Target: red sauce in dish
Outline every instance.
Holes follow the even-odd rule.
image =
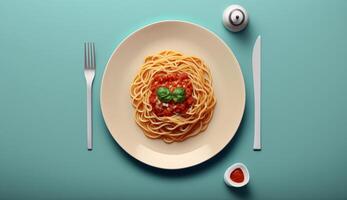
[[[181,114],[179,115],[185,114],[190,107],[194,104],[195,100],[192,96],[193,88],[191,81],[186,73],[181,73],[175,72],[177,73],[172,73],[168,74],[160,73],[154,76],[152,83],[151,81],[150,89],[151,93],[149,99],[151,105],[155,114],[160,117],[163,116],[171,116],[175,114]],[[179,87],[184,88],[185,92],[185,99],[183,102],[177,103],[173,101],[166,103],[161,102],[156,95],[156,90],[160,87],[167,87],[173,93],[174,89]]]
[[[240,183],[244,181],[244,176],[243,171],[239,168],[237,168],[231,172],[230,177],[231,180],[237,183]]]

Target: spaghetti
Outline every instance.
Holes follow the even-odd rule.
[[[141,128],[146,136],[152,139],[161,139],[167,143],[180,142],[198,134],[207,129],[209,123],[213,115],[216,100],[212,86],[212,79],[211,74],[208,68],[201,59],[191,56],[186,56],[179,52],[171,50],[167,50],[147,57],[133,81],[131,87],[131,94],[132,104],[135,109],[135,121]]]

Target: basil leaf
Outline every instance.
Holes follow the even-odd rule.
[[[185,100],[185,96],[181,95],[176,95],[173,97],[173,101],[177,103],[180,103],[184,101]]]
[[[169,95],[168,95],[164,97],[159,97],[159,100],[162,102],[166,103],[171,101],[173,97],[172,96],[170,93]]]
[[[164,87],[159,87],[156,92],[156,93],[159,98],[168,96],[169,94],[170,96],[170,90],[168,88]]]
[[[156,92],[158,99],[162,102],[166,103],[172,100],[172,96],[170,90],[168,88],[164,87],[159,87]]]
[[[185,89],[181,87],[179,87],[175,89],[172,94],[173,96],[173,101],[177,103],[181,103],[182,102],[185,100]]]
[[[175,88],[174,92],[173,90],[173,95],[176,96],[176,95],[185,96],[185,89],[181,87],[177,87],[179,88]]]

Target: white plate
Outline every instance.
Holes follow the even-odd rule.
[[[206,161],[217,154],[230,142],[237,130],[243,115],[245,104],[245,89],[243,76],[238,62],[230,49],[219,37],[207,29],[195,24],[179,21],[163,21],[146,26],[127,37],[115,50],[109,60],[104,72],[101,89],[101,107],[105,122],[114,139],[127,153],[138,160],[151,166],[166,169],[178,169],[190,167]],[[193,55],[202,59],[209,66],[213,79],[213,85],[217,101],[214,115],[207,130],[194,137],[188,139],[180,143],[167,144],[160,140],[154,140],[147,138],[136,124],[134,118],[134,111],[131,104],[130,93],[130,85],[137,71],[143,63],[146,56],[156,53],[163,50],[176,50],[188,55]]]

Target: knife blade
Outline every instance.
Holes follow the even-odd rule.
[[[255,114],[254,118],[255,122],[254,129],[254,140],[253,149],[256,150],[261,150],[261,113],[260,115],[261,107],[261,56],[261,38],[260,34],[257,38],[253,48],[252,59],[253,73],[254,93],[254,103]]]

